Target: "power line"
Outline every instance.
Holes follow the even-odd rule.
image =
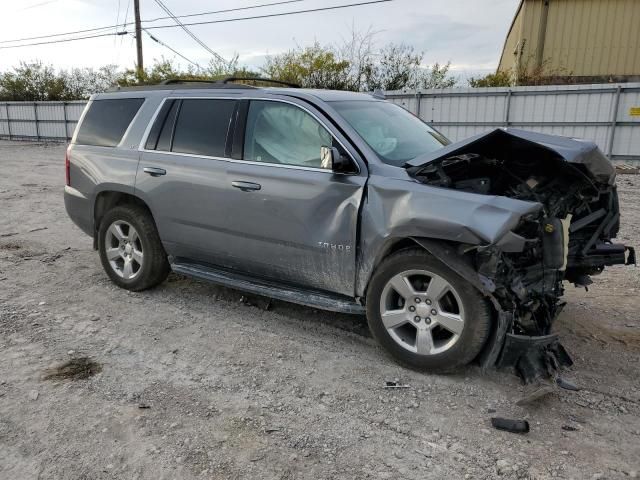
[[[116,29],[118,24],[119,25],[120,14],[121,6],[121,0],[118,0],[117,12],[116,23]]]
[[[197,63],[191,60],[174,49],[167,44],[158,39],[144,28],[143,27],[144,32],[154,41],[159,44],[170,50],[174,53],[188,62],[194,65],[199,69],[203,68]]]
[[[224,63],[226,63],[225,59],[215,52],[209,47],[184,25],[168,8],[161,0],[155,0],[156,3],[175,21],[177,25],[181,27],[188,35],[200,45],[215,58]]]
[[[117,9],[116,23],[115,32],[119,31],[117,25],[119,24],[121,5],[121,0],[118,0]],[[114,38],[114,49],[116,48],[117,40],[117,38]]]
[[[298,3],[307,0],[287,0],[283,1],[268,3],[227,9],[212,11],[203,12],[190,14],[178,15],[177,18],[187,18],[215,14],[223,13],[227,13],[246,10],[266,7],[283,5],[288,4],[294,3]],[[148,22],[153,22],[167,19],[167,17],[159,17],[157,18],[144,21]]]
[[[93,32],[111,29],[120,25],[108,25],[110,26],[98,27],[68,32],[53,34],[42,35],[40,36],[26,37],[18,39],[6,40],[0,40],[0,43],[11,43],[21,41],[34,40],[46,38],[51,38],[61,36],[83,33]],[[122,25],[132,25],[134,22],[129,22]]]
[[[123,21],[122,28],[124,29],[127,23],[128,14],[131,3],[131,0],[128,0],[127,6],[124,19]],[[120,44],[120,48],[122,48],[122,44],[124,39],[124,37],[121,37]]]
[[[223,23],[248,20],[260,19],[299,14],[333,10],[359,6],[391,2],[395,0],[371,0],[361,2],[325,7],[317,7],[319,8],[301,10],[269,14],[245,17],[196,22],[188,23],[184,23],[183,25],[188,26]],[[158,26],[145,27],[149,29],[173,28],[178,25],[160,25]]]
[[[360,6],[384,3],[390,2],[395,0],[371,0],[367,1],[326,7],[269,14],[245,17],[197,22],[187,23],[183,24],[186,26],[224,23],[239,21],[269,18],[299,14],[333,10]],[[0,46],[0,49],[18,48],[32,46],[55,43],[59,43],[116,35],[125,35],[132,32],[125,31],[121,31],[116,33],[111,32],[80,37],[75,37],[66,39],[52,40],[34,43],[18,45]],[[179,25],[172,24],[170,25],[163,25],[144,27],[148,29],[177,28]],[[101,30],[107,28],[114,28],[112,27],[102,27]]]
[[[131,32],[125,31],[121,31],[116,33],[112,32],[78,37],[71,38],[65,39],[51,40],[33,43],[20,45],[0,46],[0,49],[5,49],[25,47],[41,45],[50,44],[62,43],[80,40],[90,39],[110,36],[119,35],[126,35]]]
[[[178,15],[177,18],[185,18],[223,13],[227,13],[252,9],[283,5],[293,3],[298,3],[307,0],[288,0],[269,3],[219,10],[182,15]],[[36,36],[10,40],[0,40],[0,43],[11,43],[21,41],[34,40],[82,33],[95,32],[103,30],[107,30],[121,25],[123,27],[133,25],[135,22],[126,22],[126,23],[101,27],[95,27],[81,30]],[[173,18],[169,16],[167,16],[141,21],[144,23],[149,23]]]

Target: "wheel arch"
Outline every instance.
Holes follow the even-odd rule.
[[[459,254],[459,248],[465,244],[453,241],[423,237],[407,237],[388,242],[379,254],[367,280],[364,299],[374,274],[384,259],[402,250],[416,248],[424,250],[467,281],[487,299],[491,309],[491,327],[486,343],[481,351],[476,358],[484,370],[493,365],[502,346],[504,336],[507,327],[510,323],[510,313],[504,311],[491,291],[482,282],[478,273],[473,266],[469,258]]]
[[[133,194],[126,192],[114,190],[103,190],[96,195],[93,207],[93,223],[94,227],[93,242],[93,248],[97,251],[98,243],[98,237],[97,233],[102,219],[107,212],[116,206],[125,205],[136,205],[142,207],[147,211],[154,222],[153,216],[149,207],[144,200]]]
[[[426,251],[454,271],[467,280],[482,293],[487,296],[491,294],[482,283],[470,262],[458,253],[458,249],[463,243],[453,241],[423,237],[412,237],[397,238],[389,240],[381,249],[375,260],[369,276],[367,280],[364,292],[364,297],[375,272],[384,259],[394,254],[399,251],[411,248],[419,248]]]

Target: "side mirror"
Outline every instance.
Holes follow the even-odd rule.
[[[346,157],[341,155],[337,147],[321,146],[321,166],[322,168],[331,170],[335,172],[342,172],[347,170],[349,166],[349,159]]]

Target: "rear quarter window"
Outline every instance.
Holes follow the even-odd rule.
[[[236,104],[236,100],[204,99],[184,99],[181,103],[174,129],[174,136],[171,151],[176,152],[208,156],[223,157],[225,153],[225,147],[227,135],[232,115]]]
[[[76,140],[76,144],[110,147],[114,147],[118,145],[139,109],[144,102],[144,98],[128,98],[126,99],[104,99],[94,100],[89,107],[80,126]]]

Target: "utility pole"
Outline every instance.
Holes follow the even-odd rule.
[[[137,74],[138,82],[142,82],[143,80],[144,67],[143,62],[142,39],[142,34],[140,14],[140,7],[139,0],[134,0],[135,29],[136,44],[137,54],[137,65],[136,70]]]

